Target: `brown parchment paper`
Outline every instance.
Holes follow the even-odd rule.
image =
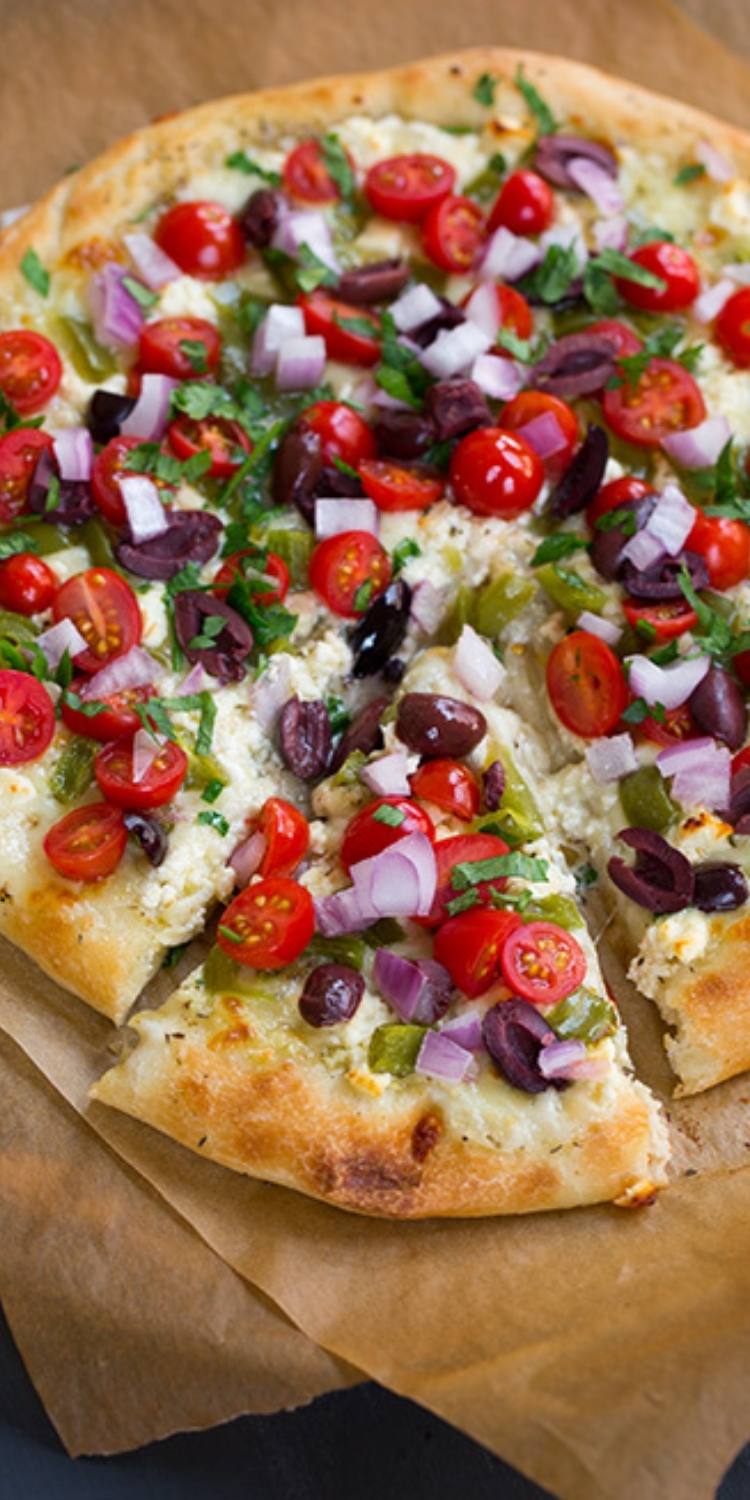
[[[750,1080],[738,1080],[676,1110],[676,1184],[654,1209],[628,1216],[608,1208],[525,1220],[399,1226],[355,1218],[212,1167],[134,1122],[86,1104],[87,1085],[105,1067],[111,1030],[4,944],[0,948],[0,1025],[45,1078],[36,1090],[71,1128],[48,1153],[31,1104],[19,1105],[15,1122],[42,1185],[42,1167],[72,1162],[70,1179],[85,1184],[87,1152],[104,1141],[121,1163],[103,1155],[98,1183],[108,1213],[122,1213],[117,1170],[141,1194],[154,1188],[154,1260],[169,1227],[191,1225],[214,1255],[269,1297],[311,1341],[437,1411],[564,1497],[707,1497],[750,1428],[748,1361]],[[70,0],[63,11],[49,0],[4,1],[0,126],[6,146],[2,193],[5,207],[30,198],[69,166],[156,113],[222,93],[339,69],[378,66],[481,41],[531,46],[589,60],[750,126],[750,75],[744,64],[662,0],[462,0],[462,4],[356,0],[223,1],[220,11],[206,0],[109,0]],[[120,1338],[119,1313],[132,1316],[144,1267],[145,1239],[137,1243],[106,1285],[112,1246],[101,1239],[96,1269],[102,1301],[114,1291],[106,1350]],[[116,1423],[123,1376],[114,1376],[101,1414],[67,1412],[76,1449],[114,1448],[152,1435]],[[240,1409],[239,1382],[223,1408],[224,1344],[211,1328],[204,1348],[214,1399],[180,1413],[177,1395],[164,1428],[215,1421]],[[669,1088],[653,1010],[637,1000],[627,1005],[635,1054],[644,1077]],[[247,1361],[250,1406],[275,1399],[261,1380],[265,1351],[256,1326],[232,1348]],[[275,1400],[300,1401],[321,1387],[305,1364],[311,1345],[299,1333],[300,1363],[280,1361],[288,1384]],[[166,1340],[176,1384],[195,1333],[189,1307]],[[46,1319],[26,1319],[20,1341],[33,1374],[44,1367]],[[69,1278],[59,1320],[86,1326],[86,1285]],[[44,1399],[60,1402],[67,1377],[62,1337]],[[45,1189],[43,1225],[51,1246],[63,1205]],[[151,1307],[145,1304],[137,1366],[153,1357]],[[69,1245],[91,1233],[84,1211],[69,1218]],[[314,1375],[331,1386],[352,1375],[330,1364]],[[26,1290],[17,1264],[19,1301],[27,1307],[46,1278]],[[277,1312],[255,1299],[274,1326],[294,1334]],[[62,1241],[48,1259],[49,1280],[58,1273]],[[147,1418],[160,1420],[158,1390]],[[50,110],[39,110],[39,78]]]

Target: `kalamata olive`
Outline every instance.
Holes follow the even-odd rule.
[[[324,465],[319,476],[314,485],[312,497],[313,507],[315,499],[319,497],[340,498],[352,498],[362,496],[364,492],[360,479],[356,474],[349,474],[333,466]]]
[[[694,904],[701,910],[708,913],[734,910],[745,904],[748,898],[748,888],[746,878],[739,866],[733,863],[716,861],[699,864],[694,869]]]
[[[136,403],[135,398],[101,389],[94,392],[89,403],[86,418],[86,425],[94,441],[103,445],[120,435],[121,425],[131,413]]]
[[[604,336],[583,332],[567,335],[555,341],[532,370],[529,379],[530,384],[551,394],[566,398],[580,397],[600,391],[615,373],[615,362],[612,342]]]
[[[621,565],[621,557],[623,549],[634,533],[629,526],[616,526],[607,528],[596,528],[591,548],[591,558],[596,569],[602,577],[609,581],[614,580],[618,575]],[[635,531],[642,529],[646,524],[655,507],[656,496],[644,496],[637,500],[617,508],[629,513],[632,517]]]
[[[497,811],[500,807],[504,793],[506,780],[505,769],[501,761],[495,759],[485,771],[482,778],[482,805],[489,812]]]
[[[569,174],[568,167],[571,160],[584,158],[593,162],[614,178],[617,174],[617,162],[613,152],[602,143],[563,133],[539,137],[537,144],[534,168],[553,185],[575,193],[583,191]]]
[[[638,570],[629,559],[623,564],[621,572],[622,582],[628,593],[637,600],[652,603],[664,602],[683,598],[679,575],[684,564],[687,569],[694,589],[699,592],[708,586],[708,571],[704,558],[696,553],[685,551],[677,557],[666,557],[648,569]]]
[[[387,457],[407,460],[419,458],[437,439],[437,434],[433,423],[429,417],[413,412],[383,410],[373,430],[379,453]]]
[[[351,633],[350,643],[354,658],[352,672],[354,678],[362,678],[379,672],[397,650],[405,637],[408,626],[412,592],[408,584],[400,577],[391,582],[385,590],[374,599]]]
[[[376,749],[381,747],[383,742],[382,725],[382,716],[390,701],[388,697],[384,695],[375,698],[360,710],[339,740],[330,763],[330,770],[335,772],[354,751],[362,751],[366,756]]]
[[[436,430],[437,439],[442,442],[461,436],[478,427],[492,424],[492,418],[487,402],[480,388],[469,378],[455,377],[438,381],[428,389],[425,399],[425,411],[432,421]]]
[[[462,309],[445,297],[440,296],[441,310],[424,323],[410,331],[409,337],[421,347],[425,348],[432,342],[439,332],[457,327],[466,320]]]
[[[43,451],[36,465],[29,485],[28,498],[29,507],[32,512],[45,515],[49,521],[62,526],[76,526],[98,514],[98,508],[92,494],[90,484],[84,481],[72,481],[59,479],[55,465],[49,452]],[[54,505],[48,509],[50,502],[50,488],[53,478],[57,481],[57,494]]]
[[[281,754],[287,767],[302,780],[307,781],[319,778],[327,769],[331,758],[332,736],[329,716],[325,703],[321,700],[304,701],[294,696],[286,703],[279,716],[279,733]]]
[[[560,1088],[566,1081],[545,1079],[538,1066],[538,1058],[544,1044],[555,1040],[555,1034],[535,1006],[519,998],[498,1002],[485,1013],[482,1024],[482,1033],[485,1047],[506,1081],[514,1087],[530,1094],[541,1093],[551,1086]]]
[[[168,848],[168,838],[164,829],[155,817],[137,811],[126,811],[123,815],[124,825],[130,835],[135,838],[152,867],[158,867],[164,861]]]
[[[397,735],[408,747],[426,758],[442,757],[461,758],[467,755],[480,743],[487,730],[486,720],[480,711],[460,700],[444,695],[421,692],[413,692],[405,695],[399,704],[397,718]]]
[[[273,498],[277,505],[294,504],[309,525],[314,523],[314,500],[315,488],[323,469],[322,447],[319,435],[314,430],[301,427],[292,427],[284,436],[275,457],[272,485]]]
[[[563,518],[581,511],[592,501],[601,484],[607,463],[609,447],[607,435],[603,428],[591,423],[580,447],[550,496],[549,509],[553,516]]]
[[[750,814],[744,814],[737,820],[734,830],[736,834],[746,836],[750,833]]]
[[[345,302],[356,305],[364,305],[388,301],[397,296],[405,286],[410,276],[410,268],[407,261],[397,258],[391,258],[357,267],[343,272],[338,283],[338,294]]]
[[[138,576],[152,580],[168,581],[189,562],[202,563],[208,561],[218,548],[222,533],[222,524],[218,516],[208,511],[196,510],[182,511],[165,507],[165,514],[169,523],[166,531],[146,541],[135,543],[126,537],[115,548],[119,563]]]
[[[251,194],[238,216],[239,228],[246,242],[255,248],[266,248],[270,243],[277,225],[279,213],[279,201],[277,195],[268,188],[260,188]]]
[[[223,600],[200,590],[190,589],[177,593],[174,602],[175,631],[179,645],[191,663],[200,662],[207,673],[223,682],[241,680],[245,673],[246,659],[253,646],[252,630],[240,614]],[[207,634],[208,621],[224,620],[222,628],[216,634],[214,626],[209,627],[211,633]]]
[[[391,657],[384,666],[381,674],[384,680],[390,684],[397,684],[401,682],[406,672],[406,663],[402,658],[396,657]]]
[[[726,814],[727,820],[733,824],[736,832],[744,832],[748,830],[740,827],[742,820],[750,816],[750,766],[745,766],[732,775],[731,781],[730,806]]]
[[[317,1028],[335,1025],[348,1020],[355,1014],[364,994],[364,979],[358,971],[345,964],[325,963],[316,967],[308,977],[299,1001],[299,1010],[304,1020],[310,1025]]]
[[[612,856],[608,863],[608,872],[614,884],[639,905],[656,915],[680,911],[694,904],[694,875],[692,867],[684,855],[670,845],[660,834],[646,828],[626,828],[616,836],[637,852],[634,866],[629,866],[618,856]]]
[[[713,665],[688,699],[688,706],[695,723],[707,734],[713,735],[733,750],[737,750],[744,743],[747,727],[747,710],[743,694],[736,680],[723,668]]]

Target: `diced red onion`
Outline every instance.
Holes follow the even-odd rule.
[[[505,677],[505,668],[495,655],[490,646],[470,625],[465,624],[453,652],[453,670],[466,690],[481,701],[488,701],[494,697]]]
[[[519,435],[523,437],[543,460],[553,456],[567,447],[567,440],[557,419],[553,412],[543,412],[533,418],[517,430]]]
[[[715,416],[707,418],[696,427],[665,436],[662,440],[662,447],[669,457],[684,468],[691,469],[710,467],[715,463],[728,440],[731,432],[728,420],[722,413]]]
[[[666,554],[673,557],[678,555],[684,547],[695,523],[696,515],[695,509],[676,485],[667,484],[659,497],[646,525],[645,532],[657,539]]]
[[[306,246],[325,266],[337,273],[341,268],[334,251],[329,225],[321,212],[313,211],[292,211],[281,218],[272,241],[273,247],[278,249],[294,258],[298,257],[301,246]]]
[[[301,308],[293,305],[272,304],[256,330],[253,340],[250,364],[250,373],[257,376],[265,376],[272,372],[276,364],[278,352],[287,340],[293,338],[298,339],[305,336],[304,314]]]
[[[665,554],[665,548],[659,541],[648,529],[644,528],[633,535],[622,549],[619,560],[630,560],[637,569],[645,570],[657,563]]]
[[[194,695],[215,685],[215,680],[208,676],[201,662],[196,662],[182,682],[176,689],[174,695],[178,697],[185,697]]]
[[[573,158],[566,163],[568,173],[577,187],[590,198],[601,213],[609,216],[622,214],[624,206],[622,194],[616,180],[611,174],[590,158],[582,156]]]
[[[408,778],[408,759],[405,752],[395,751],[379,758],[364,766],[360,772],[360,780],[377,796],[411,796],[411,790]]]
[[[697,769],[702,765],[707,754],[711,753],[715,746],[715,742],[711,736],[702,736],[665,747],[656,757],[656,765],[664,776],[671,777],[682,771]]]
[[[139,783],[144,779],[154,762],[158,757],[164,743],[164,737],[153,734],[142,728],[135,733],[132,744],[132,778],[135,783]]]
[[[585,1044],[580,1040],[572,1039],[554,1040],[541,1047],[537,1060],[539,1069],[543,1076],[548,1079],[571,1077],[570,1069],[585,1059],[587,1055]]]
[[[638,765],[632,741],[629,734],[623,733],[608,738],[604,737],[593,741],[586,748],[586,759],[592,775],[597,782],[604,784],[618,780],[637,769]]]
[[[574,248],[577,272],[582,271],[586,263],[588,255],[586,244],[580,224],[558,224],[543,233],[539,239],[540,254],[544,256],[551,246],[556,245],[565,249]]]
[[[134,407],[120,425],[120,432],[122,436],[136,437],[146,441],[160,441],[169,422],[171,395],[180,382],[167,375],[156,373],[146,373],[141,376],[140,391]]]
[[[67,650],[72,660],[86,648],[86,643],[74,623],[66,617],[46,629],[37,637],[36,644],[42,651],[49,667],[53,671],[57,668]]]
[[[59,471],[60,478],[65,481],[86,482],[90,479],[93,462],[93,441],[88,429],[81,427],[71,427],[64,429],[57,429],[52,432],[54,454]]]
[[[430,580],[424,579],[415,585],[413,590],[410,614],[419,629],[426,634],[432,634],[441,622],[446,607],[444,595]]]
[[[243,888],[247,885],[252,876],[257,872],[263,860],[268,842],[260,830],[256,830],[236,847],[229,858],[229,864],[235,872],[237,886]]]
[[[682,659],[666,666],[660,666],[643,655],[636,655],[628,659],[630,668],[629,681],[632,692],[637,697],[641,697],[650,705],[661,704],[666,711],[680,707],[704,678],[710,667],[710,658],[706,655]]]
[[[470,367],[478,356],[486,352],[493,341],[473,323],[467,320],[452,329],[442,330],[427,348],[419,351],[418,357],[427,370],[438,379],[445,379],[464,372]]]
[[[695,154],[696,158],[705,169],[712,181],[723,183],[731,181],[737,174],[732,164],[727,157],[708,141],[699,141],[696,147]]]
[[[282,346],[277,357],[276,374],[276,384],[279,391],[303,390],[313,388],[321,382],[325,370],[326,358],[326,348],[324,339],[320,334],[287,339]]]
[[[437,867],[432,843],[423,833],[415,832],[404,837],[377,854],[352,866],[350,872],[357,895],[375,909],[378,916],[407,917],[428,914],[433,901],[437,882]]]
[[[612,216],[596,220],[592,227],[594,245],[598,253],[609,248],[624,252],[627,246],[628,230],[627,220],[623,214],[616,214]]]
[[[579,628],[602,639],[611,646],[617,646],[622,634],[622,629],[611,621],[589,611],[581,611],[576,623]]]
[[[435,961],[413,961],[395,954],[385,947],[376,951],[373,969],[374,982],[383,997],[405,1022],[416,1021],[430,1024],[449,1002],[453,987],[448,971]]]
[[[428,1031],[425,1035],[415,1063],[415,1072],[450,1082],[459,1082],[476,1073],[476,1064],[472,1054],[461,1047],[449,1037],[435,1031]]]
[[[141,279],[149,289],[158,292],[165,286],[183,274],[181,269],[148,234],[140,232],[124,235],[124,242]]]
[[[726,264],[722,269],[723,275],[729,277],[738,285],[746,285],[750,284],[750,261]]]
[[[672,796],[684,807],[703,805],[713,811],[727,809],[731,794],[731,753],[727,747],[713,744],[709,752],[704,752],[700,764],[679,770],[674,776],[671,788]]]
[[[146,541],[164,533],[168,527],[168,522],[157,486],[149,476],[134,474],[123,474],[119,479],[119,489],[125,508],[133,542],[137,544]]]
[[[94,275],[89,285],[89,301],[96,340],[102,345],[130,347],[137,343],[144,320],[142,309],[123,284],[123,278],[128,274],[124,267],[111,262]]]
[[[482,1027],[482,1012],[478,1010],[468,1010],[463,1013],[443,1023],[440,1028],[440,1034],[449,1036],[451,1040],[469,1052],[475,1052],[483,1050],[484,1046]]]
[[[476,358],[470,372],[471,378],[485,394],[496,400],[502,401],[511,400],[520,390],[524,382],[524,374],[520,365],[509,357],[484,352]]]
[[[735,282],[728,276],[724,274],[717,282],[704,288],[692,304],[691,311],[692,316],[699,322],[703,324],[711,323],[718,315],[730,297],[736,291]]]
[[[251,701],[259,725],[267,734],[274,729],[281,710],[290,697],[292,689],[291,669],[289,656],[283,653],[272,657],[268,666],[252,688]]]
[[[465,316],[480,328],[494,343],[500,328],[500,308],[497,289],[494,283],[488,281],[479,284],[472,293],[464,308]]]
[[[420,283],[404,291],[389,308],[397,329],[403,333],[408,333],[440,314],[443,306],[436,294],[424,283]]]
[[[543,250],[536,244],[527,238],[514,234],[503,225],[492,234],[478,272],[479,278],[483,281],[492,280],[517,281],[541,261],[543,257]]]
[[[353,886],[327,897],[315,899],[316,928],[325,936],[336,936],[361,930],[371,925],[381,915],[366,899],[363,893],[357,891]]]
[[[367,532],[377,535],[379,527],[379,511],[372,500],[365,498],[350,498],[322,497],[315,500],[315,532],[319,540],[353,530]]]
[[[129,651],[120,656],[116,657],[89,678],[80,688],[80,697],[87,701],[97,700],[128,689],[152,684],[159,668],[150,653],[140,646],[133,646]]]

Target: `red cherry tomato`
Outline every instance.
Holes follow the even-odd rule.
[[[587,522],[592,530],[596,530],[596,522],[602,515],[626,506],[639,499],[654,492],[653,487],[645,481],[633,476],[624,476],[602,486],[597,493],[586,511]]]
[[[329,358],[359,365],[368,366],[376,362],[380,355],[379,322],[375,315],[365,308],[353,306],[332,297],[319,289],[307,295],[301,295],[297,300],[304,313],[306,334],[323,336]],[[372,334],[357,331],[346,325],[355,320],[358,331],[364,325],[372,328]]]
[[[475,998],[489,989],[499,976],[501,958],[506,945],[521,924],[521,919],[516,913],[508,911],[474,908],[457,915],[445,922],[436,935],[434,943],[434,958],[447,968],[456,987],[470,998]]]
[[[424,510],[442,497],[445,485],[442,477],[429,470],[406,466],[391,460],[379,459],[370,459],[362,461],[359,467],[359,475],[366,494],[382,511]]]
[[[304,410],[298,420],[297,427],[315,432],[321,443],[321,451],[324,463],[331,465],[336,458],[356,468],[362,460],[372,458],[377,450],[372,430],[365,420],[351,407],[341,402],[322,400],[314,403]]]
[[[275,587],[253,595],[255,603],[265,606],[282,602],[288,592],[290,580],[289,570],[282,558],[273,553],[267,553],[264,560],[259,561],[258,549],[252,547],[233,554],[227,558],[217,573],[212,586],[214,594],[218,597],[224,597],[235,582],[244,577],[251,578],[252,573],[264,575],[275,580]],[[244,559],[253,559],[249,564]]]
[[[494,292],[498,327],[508,329],[516,334],[519,338],[528,339],[533,332],[533,320],[531,308],[525,297],[513,287],[502,283],[486,283],[483,289],[489,293],[490,289]],[[465,307],[474,294],[475,288],[461,300],[461,306]]]
[[[420,805],[408,797],[386,796],[369,803],[351,819],[344,833],[341,850],[341,861],[348,874],[352,866],[379,853],[409,834],[419,832],[434,840],[434,826],[430,817]],[[400,814],[400,821],[395,825],[381,817],[382,809],[392,809],[390,816]]]
[[[18,553],[0,563],[0,607],[24,615],[32,615],[48,609],[59,583],[57,576],[44,560],[31,553]]]
[[[539,1006],[552,1006],[578,988],[586,974],[587,962],[581,946],[569,932],[553,923],[541,921],[519,926],[506,940],[501,955],[501,966],[504,979],[513,993]]]
[[[529,390],[520,393],[505,406],[499,416],[503,429],[521,431],[526,424],[541,416],[553,416],[561,432],[562,442],[561,448],[544,461],[549,474],[559,474],[568,466],[579,439],[578,423],[575,413],[567,403],[559,398],[541,391]]]
[[[414,222],[422,219],[428,211],[451,193],[455,182],[455,170],[446,160],[429,154],[416,153],[395,157],[379,162],[369,169],[365,181],[365,192],[375,212],[388,218],[403,221]]]
[[[462,439],[455,448],[450,463],[450,480],[457,501],[479,515],[495,515],[505,519],[512,519],[531,507],[536,499],[544,481],[544,465],[533,449],[520,435],[495,427],[477,429]]]
[[[653,358],[634,386],[626,380],[619,386],[604,391],[603,410],[606,421],[616,434],[627,441],[642,447],[658,447],[664,436],[697,426],[706,415],[704,400],[699,387],[690,373],[677,363],[667,359]]]
[[[127,809],[150,810],[168,803],[183,783],[188,768],[187,754],[175,742],[167,741],[142,777],[137,782],[134,778],[133,744],[122,740],[116,740],[105,745],[97,754],[94,766],[95,777],[102,793],[108,802]]]
[[[740,770],[745,769],[750,763],[750,746],[747,746],[734,755],[731,762],[731,772],[734,777]]]
[[[436,759],[425,763],[409,778],[412,791],[416,797],[432,802],[443,810],[464,821],[471,821],[479,813],[480,799],[479,783],[468,768],[458,761],[447,759]]]
[[[440,840],[434,845],[437,864],[437,885],[435,899],[427,917],[416,919],[420,925],[433,929],[449,917],[448,904],[462,893],[452,885],[453,873],[457,865],[493,859],[508,853],[509,849],[504,840],[492,834],[474,834],[464,833]],[[491,905],[494,892],[501,892],[507,884],[507,876],[494,876],[473,887],[481,905]]]
[[[44,335],[25,329],[0,332],[0,393],[24,416],[38,412],[47,404],[58,388],[62,377],[62,365],[55,346]]]
[[[31,481],[38,461],[43,451],[52,449],[52,438],[50,434],[39,429],[17,427],[0,439],[0,523],[11,521],[25,510]]]
[[[314,906],[309,891],[291,878],[273,875],[250,885],[236,897],[225,911],[217,932],[217,944],[235,961],[255,969],[272,971],[285,967],[299,956],[312,938],[315,926]]]
[[[314,138],[303,141],[290,152],[284,163],[282,171],[284,190],[292,197],[307,203],[321,204],[334,202],[341,197],[341,190],[327,168],[320,142]],[[354,171],[354,164],[350,152],[345,152],[350,168]]]
[[[350,531],[325,539],[314,548],[309,567],[310,584],[333,612],[344,617],[355,617],[363,614],[372,599],[386,588],[391,576],[391,564],[389,556],[370,532]]]
[[[57,590],[52,607],[55,622],[65,618],[72,620],[88,646],[74,658],[76,667],[81,671],[93,673],[108,662],[130,650],[141,639],[142,623],[140,609],[135,595],[129,584],[111,569],[98,567],[86,570],[70,578]]]
[[[145,703],[156,691],[147,684],[106,696],[99,700],[107,706],[101,711],[90,716],[69,704],[64,696],[61,705],[61,714],[63,721],[73,733],[103,742],[124,739],[131,739],[141,726],[141,720],[134,706],[137,703]],[[82,687],[88,679],[79,677],[71,682],[71,691],[79,696]]]
[[[741,368],[750,367],[750,287],[743,287],[732,295],[723,306],[716,320],[714,331],[717,340],[731,360]]]
[[[261,810],[259,828],[266,841],[266,848],[259,869],[260,876],[289,876],[294,872],[308,851],[310,843],[310,832],[307,820],[299,810],[287,801],[278,797],[270,797]]]
[[[45,688],[36,678],[27,673],[10,669],[0,669],[0,765],[6,766],[18,764],[38,758],[47,748],[54,734],[55,718],[52,702]]]
[[[478,204],[471,199],[459,196],[447,196],[432,208],[425,217],[422,229],[423,246],[430,259],[442,269],[451,273],[461,273],[470,270],[474,263],[479,246],[484,236],[484,216]]]
[[[743,581],[750,571],[750,528],[742,521],[725,517],[709,516],[697,510],[695,522],[685,545],[687,550],[699,553],[706,562],[711,587],[718,590],[730,588]]]
[[[634,600],[624,599],[623,608],[627,620],[642,636],[646,636],[651,643],[661,643],[674,639],[695,628],[698,619],[697,615],[684,600],[667,601],[651,606],[640,605]]]
[[[648,311],[673,311],[687,307],[693,302],[700,288],[700,280],[696,263],[690,254],[671,241],[654,241],[647,242],[628,257],[635,264],[657,276],[664,283],[662,287],[647,287],[621,277],[616,278],[616,285],[620,294],[631,306]]]
[[[546,675],[548,692],[555,712],[566,728],[585,738],[596,738],[608,734],[617,725],[628,700],[628,690],[622,666],[609,646],[598,637],[578,629],[564,637],[554,648],[548,660]]]
[[[628,325],[617,319],[603,319],[588,325],[584,331],[588,334],[600,335],[607,338],[611,344],[617,359],[632,356],[643,348],[642,340]]]
[[[95,457],[92,472],[92,491],[93,497],[106,519],[116,528],[126,524],[127,515],[119,484],[120,479],[130,472],[126,466],[127,455],[140,445],[140,439],[120,436],[110,440]]]
[[[511,173],[502,186],[489,215],[488,228],[491,232],[502,226],[519,235],[538,235],[550,226],[554,212],[554,198],[552,190],[546,181],[534,171],[521,169]]]
[[[103,802],[96,802],[73,810],[53,825],[45,837],[43,846],[46,856],[57,871],[67,879],[90,882],[101,879],[112,873],[119,863],[125,850],[127,837],[122,811]]]
[[[186,274],[209,279],[220,279],[240,267],[245,257],[245,246],[242,234],[236,221],[222,205],[208,201],[181,202],[170,208],[158,221],[154,234],[156,242]]]
[[[662,722],[658,721],[650,716],[643,720],[639,728],[646,739],[657,744],[669,746],[696,737],[698,731],[688,707],[684,704],[675,709],[666,711]]]
[[[241,425],[237,422],[218,417],[209,417],[198,421],[185,415],[181,415],[169,425],[167,434],[170,445],[179,459],[186,460],[206,450],[211,454],[211,465],[208,471],[209,477],[228,478],[238,469],[252,450],[252,443]]]
[[[221,348],[221,338],[211,321],[197,317],[184,316],[160,319],[143,325],[139,341],[138,368],[140,372],[163,373],[182,381],[199,378],[213,372],[218,364]],[[201,344],[203,351],[203,357],[196,360],[196,353],[190,349],[190,344]]]

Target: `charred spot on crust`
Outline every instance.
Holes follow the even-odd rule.
[[[432,1110],[421,1117],[414,1127],[411,1137],[411,1152],[417,1162],[423,1162],[436,1145],[442,1133],[443,1127],[442,1115]]]

